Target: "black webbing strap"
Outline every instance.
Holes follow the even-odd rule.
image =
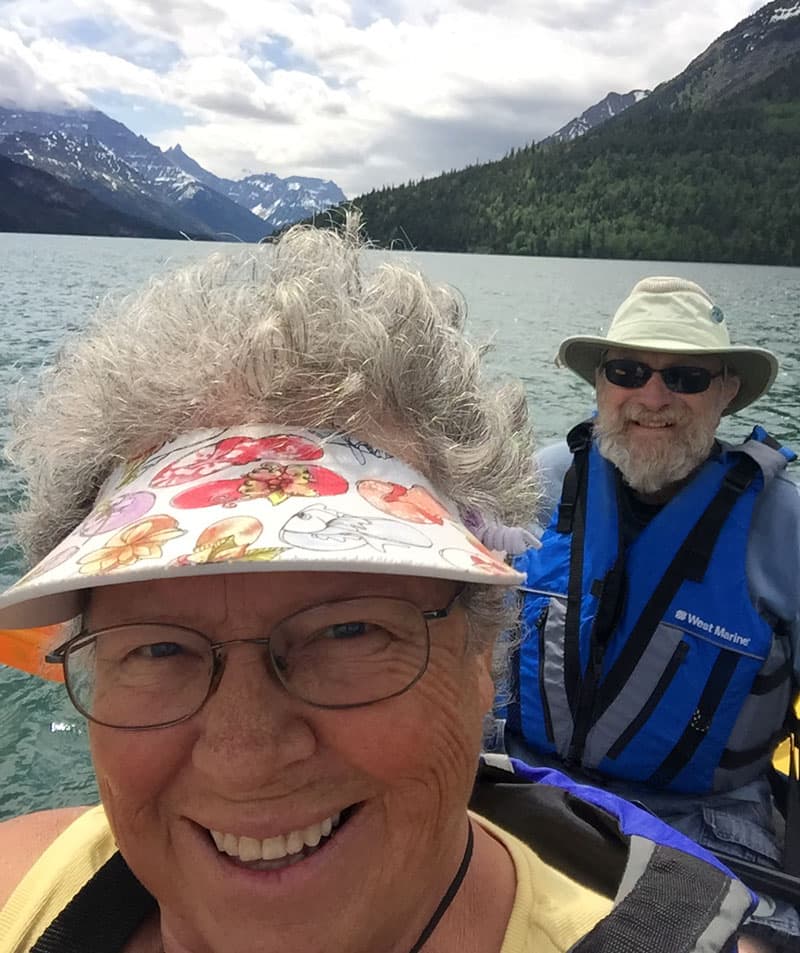
[[[106,862],[73,898],[30,949],[30,953],[119,953],[137,928],[156,908],[156,902],[134,876],[118,851]]]
[[[720,768],[733,771],[747,766],[771,754],[778,743],[786,737],[786,729],[782,727],[762,743],[746,749],[737,750],[725,749],[720,757],[719,764]]]
[[[792,674],[793,668],[792,662],[790,658],[786,658],[782,664],[772,672],[766,675],[761,674],[757,675],[750,690],[750,694],[758,696],[764,695],[769,693],[782,685],[790,679]]]
[[[783,860],[784,872],[800,879],[800,723],[793,703],[787,717],[787,726],[789,730],[789,766],[786,798],[784,854]]]
[[[784,449],[782,446],[770,433],[763,432],[759,441],[771,449],[780,452]],[[754,430],[751,439],[755,434],[757,430]]]
[[[573,732],[570,741],[567,761],[571,766],[582,763],[587,737],[594,723],[597,688],[600,682],[605,654],[609,640],[618,623],[624,604],[627,580],[622,520],[618,518],[617,556],[611,569],[600,579],[594,579],[591,586],[591,594],[597,601],[589,638],[589,655],[582,678],[576,706],[573,712]],[[614,488],[616,499],[617,513],[621,513],[621,498],[623,491],[621,474],[614,468]]]
[[[696,709],[677,742],[662,763],[647,779],[647,783],[657,787],[666,787],[688,764],[709,730],[715,715],[741,657],[737,652],[721,651],[717,657],[702,693]]]
[[[562,492],[558,507],[558,518],[556,528],[557,533],[565,534],[572,533],[575,510],[581,487],[585,481],[582,470],[588,463],[588,453],[591,443],[592,426],[591,421],[583,421],[570,430],[566,438],[568,447],[573,456],[572,462],[566,472],[562,484]]]
[[[678,590],[685,580],[698,582],[702,581],[721,530],[731,511],[742,494],[749,486],[759,471],[758,463],[743,453],[726,475],[719,489],[681,545],[636,622],[622,651],[603,682],[598,694],[596,714],[598,718],[614,701],[627,683],[645,651],[654,632]]]
[[[565,616],[564,645],[564,671],[565,689],[571,713],[574,719],[578,707],[581,677],[580,642],[580,624],[586,514],[586,502],[589,466],[589,451],[591,444],[591,422],[585,422],[576,426],[568,435],[567,441],[573,456],[573,461],[565,476],[561,502],[559,506],[558,532],[571,532],[570,565]]]

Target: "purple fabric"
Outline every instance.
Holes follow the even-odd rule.
[[[618,818],[622,833],[627,836],[636,835],[648,838],[655,842],[684,852],[710,864],[733,879],[739,879],[712,854],[662,821],[654,815],[615,795],[601,789],[577,783],[557,770],[533,767],[516,758],[510,758],[515,774],[534,783],[550,784],[565,790]]]

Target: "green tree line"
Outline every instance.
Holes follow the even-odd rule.
[[[429,250],[583,257],[737,262],[800,265],[800,57],[736,99],[702,109],[678,108],[659,100],[657,94],[572,143],[516,148],[503,159],[398,187],[377,189],[353,201],[363,212],[369,237],[377,243]]]

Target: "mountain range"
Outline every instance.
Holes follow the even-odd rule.
[[[48,222],[46,194],[71,187],[92,196],[92,226],[104,234],[102,209],[106,207],[110,234],[116,234],[124,221],[131,233],[222,240],[259,241],[288,224],[346,200],[343,193],[333,181],[300,177],[281,178],[271,173],[249,175],[239,180],[223,179],[204,169],[178,146],[164,151],[99,110],[35,111],[0,107],[0,156],[56,179],[57,186],[40,176],[24,179],[32,190],[30,214],[22,214],[25,189],[17,186],[14,202],[29,230],[58,231],[55,218]]]
[[[397,187],[375,190],[352,200],[362,211],[373,243],[425,250],[667,260],[723,261],[800,265],[800,0],[773,0],[718,38],[680,73],[645,96],[639,94],[624,110],[583,132],[579,118],[546,141],[514,149],[503,159]]]

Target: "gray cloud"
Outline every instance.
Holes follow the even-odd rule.
[[[0,31],[0,105],[19,107],[23,109],[42,110],[56,109],[66,106],[86,106],[89,100],[82,96],[68,93],[54,84],[49,82],[40,75],[33,61],[27,58],[23,45]]]
[[[293,125],[298,121],[291,109],[267,102],[259,102],[232,89],[221,88],[194,94],[191,98],[191,106],[207,110],[230,118],[250,120],[286,125]]]

